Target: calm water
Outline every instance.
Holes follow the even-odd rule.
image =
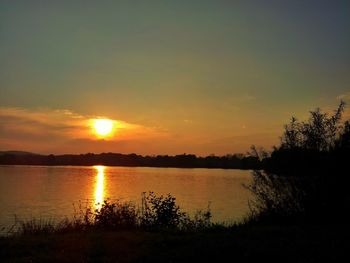
[[[251,179],[250,171],[238,170],[208,169],[149,168],[131,167],[108,167],[100,166],[86,167],[64,166],[49,167],[43,166],[0,166],[0,227],[13,225],[15,213],[20,219],[35,217],[56,219],[73,214],[74,210],[73,204],[90,202],[93,207],[97,203],[107,198],[131,201],[140,204],[142,192],[152,191],[158,194],[165,194],[169,193],[176,197],[178,203],[183,210],[192,213],[199,209],[206,209],[209,201],[213,216],[213,221],[237,221],[248,212],[248,200],[251,194],[241,185],[249,183]]]

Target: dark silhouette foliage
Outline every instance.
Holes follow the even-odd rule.
[[[122,203],[118,201],[112,203],[105,200],[100,209],[96,209],[94,217],[94,223],[97,227],[108,228],[118,229],[119,228],[134,228],[137,224],[138,218],[138,214],[135,206],[131,203]]]
[[[261,158],[261,154],[255,150],[252,154],[262,159],[264,170],[256,170],[253,174],[253,182],[249,187],[256,199],[252,200],[252,219],[261,222],[278,222],[282,223],[303,222],[347,222],[350,218],[345,211],[350,209],[350,195],[348,189],[349,181],[350,139],[349,121],[342,122],[342,114],[346,103],[342,101],[332,116],[318,109],[311,111],[309,120],[305,122],[300,122],[293,117],[290,123],[285,125],[280,146],[275,148],[269,157]]]
[[[180,207],[176,204],[176,198],[169,194],[165,196],[161,195],[157,195],[153,192],[142,193],[142,207],[138,208],[134,203],[126,202],[105,200],[99,209],[93,209],[89,206],[83,208],[80,203],[72,219],[66,218],[59,222],[55,222],[51,220],[38,219],[34,219],[23,221],[17,219],[9,234],[14,233],[18,233],[22,235],[29,235],[58,233],[85,232],[97,230],[145,230],[158,231],[167,230],[193,232],[205,230],[217,226],[210,221],[211,217],[211,212],[209,206],[205,211],[199,210],[191,217],[188,213],[181,211]]]
[[[324,113],[318,108],[314,111],[310,111],[310,119],[306,122],[298,122],[296,118],[292,116],[291,122],[283,127],[286,128],[282,137],[281,149],[293,149],[300,148],[306,150],[325,152],[333,150],[337,147],[344,133],[344,127],[348,126],[348,121],[343,125],[341,122],[342,114],[344,110],[345,104],[343,100],[335,111],[334,115],[330,116],[326,113]]]
[[[223,156],[218,156],[212,155],[204,157],[200,157],[192,154],[184,154],[172,156],[167,155],[145,156],[134,154],[107,153],[95,154],[91,153],[76,155],[45,155],[23,154],[19,155],[12,152],[2,152],[0,155],[0,164],[5,165],[80,165],[87,166],[96,165],[119,166],[130,166],[153,167],[167,167],[190,168],[215,168],[238,169],[256,169],[260,168],[261,164],[258,159],[252,156],[246,156],[239,154],[231,154]]]
[[[178,226],[181,222],[181,220],[187,215],[183,212],[181,212],[179,206],[176,205],[176,198],[169,194],[165,196],[161,195],[157,197],[153,192],[149,192],[147,196],[144,192],[142,197],[141,224],[148,227],[162,227],[173,228]]]

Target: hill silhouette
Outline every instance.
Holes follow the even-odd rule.
[[[0,156],[3,155],[13,155],[17,156],[32,155],[38,155],[38,154],[30,152],[24,151],[0,151]]]

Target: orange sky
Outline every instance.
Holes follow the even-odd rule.
[[[260,134],[255,134],[254,131],[245,132],[248,128],[244,127],[240,128],[243,132],[226,137],[218,138],[205,134],[187,133],[186,131],[181,134],[157,127],[149,127],[137,124],[133,124],[120,120],[114,120],[115,129],[112,135],[105,138],[97,135],[91,122],[95,118],[99,118],[102,116],[85,116],[66,110],[53,110],[47,109],[29,110],[18,108],[0,108],[0,120],[7,124],[1,128],[2,135],[0,142],[3,148],[18,150],[29,150],[41,153],[67,153],[100,152],[112,151],[116,152],[129,153],[134,152],[142,154],[161,154],[196,153],[201,155],[205,155],[213,153],[222,154],[245,151],[250,146],[252,141],[256,141],[257,143],[270,145],[275,141],[276,143],[277,134],[272,133]],[[184,121],[181,125],[187,126],[191,125],[190,121]]]
[[[252,144],[269,148],[278,143],[283,127],[293,115],[302,120],[307,118],[309,111],[319,107],[329,111],[337,107],[341,99],[350,102],[350,1],[220,1],[195,0],[178,1],[40,1],[7,1],[0,4],[0,150],[22,150],[40,153],[57,153],[114,152],[148,154],[170,154],[193,153],[199,155],[237,153],[246,153]],[[96,118],[108,118],[116,122],[115,134],[104,139],[92,133],[91,120]]]
[[[24,150],[40,153],[62,153],[113,152],[147,154],[170,154],[193,153],[200,155],[238,153],[245,153],[252,144],[270,149],[273,145],[278,144],[282,129],[282,125],[275,125],[263,132],[256,130],[254,126],[245,126],[225,136],[218,136],[220,131],[216,134],[202,134],[190,129],[184,129],[182,133],[165,129],[160,126],[147,126],[131,123],[113,118],[114,128],[112,133],[106,137],[97,135],[93,125],[93,119],[109,116],[93,116],[83,115],[67,110],[60,110],[42,109],[32,110],[17,108],[0,108],[1,133],[0,144],[3,149]],[[185,120],[181,125],[188,128],[193,124],[189,121]],[[350,111],[346,111],[346,117],[350,118]]]

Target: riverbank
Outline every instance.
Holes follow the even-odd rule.
[[[245,225],[215,228],[197,232],[162,231],[129,230],[111,231],[72,232],[64,233],[13,236],[0,238],[0,258],[2,262],[225,262],[229,261],[238,262],[266,261],[271,262],[339,262],[348,255],[348,248],[349,226],[314,225],[302,226],[291,225],[287,226]]]

